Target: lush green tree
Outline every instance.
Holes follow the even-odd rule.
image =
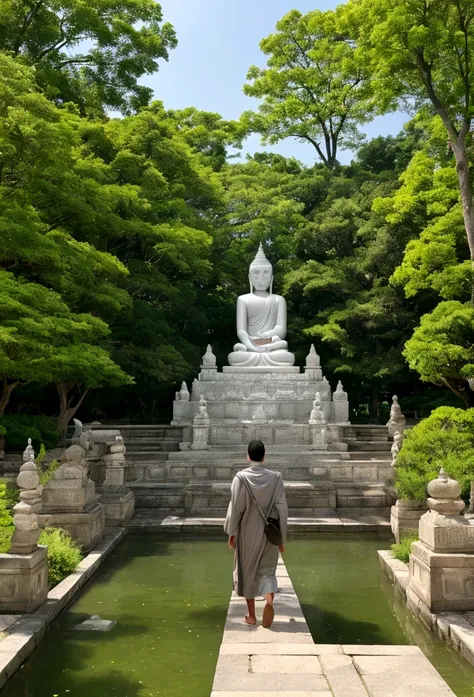
[[[360,59],[370,64],[373,85],[381,112],[391,110],[398,104],[406,105],[410,100],[418,106],[428,104],[443,124],[449,146],[454,155],[462,205],[462,212],[471,261],[474,261],[474,208],[470,157],[472,149],[472,131],[474,76],[474,6],[470,0],[437,0],[433,2],[413,2],[409,0],[351,0],[344,15],[349,31],[357,42]]]
[[[450,407],[440,407],[413,428],[406,432],[402,447],[397,457],[395,484],[399,498],[423,502],[426,498],[428,481],[436,478],[441,468],[461,483],[463,497],[468,498],[474,471],[474,409],[463,410]]]
[[[78,385],[85,387],[74,407],[78,408],[87,393],[87,389],[105,384],[123,384],[132,381],[111,359],[108,351],[102,345],[109,333],[107,326],[99,319],[87,314],[73,314],[62,300],[58,294],[39,284],[18,280],[10,273],[0,270],[0,373],[2,381],[2,393],[0,397],[0,418],[5,413],[12,392],[18,385],[33,382],[41,384],[56,382],[61,399],[57,428],[64,430],[73,414],[71,401],[67,399],[69,391]]]
[[[411,368],[419,373],[422,380],[447,387],[462,400],[467,407],[472,405],[472,394],[466,382],[469,377],[474,377],[474,309],[472,304],[452,300],[439,303],[433,312],[423,316],[419,325],[405,346],[404,354]]]
[[[327,167],[332,168],[337,164],[338,149],[351,148],[361,142],[360,125],[370,120],[374,107],[369,77],[365,63],[361,60],[350,36],[340,28],[338,15],[345,10],[341,7],[335,12],[314,10],[305,15],[294,9],[277,22],[277,32],[262,40],[260,47],[268,59],[266,68],[251,67],[247,75],[249,82],[243,87],[246,94],[263,100],[257,114],[249,113],[243,115],[250,128],[262,134],[265,142],[275,143],[289,136],[312,144],[319,158]]]
[[[96,0],[92,3],[85,3],[80,0],[35,0],[0,0],[0,50],[22,59],[35,67],[39,82],[50,97],[60,103],[72,101],[79,104],[83,113],[100,114],[104,106],[127,111],[149,103],[152,93],[151,89],[140,85],[138,81],[142,75],[156,72],[160,59],[168,60],[168,51],[176,46],[176,36],[171,25],[162,21],[161,6],[153,0]]]

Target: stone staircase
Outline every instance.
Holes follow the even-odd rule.
[[[268,449],[266,461],[268,468],[282,472],[291,516],[302,517],[327,515],[335,510],[348,515],[365,514],[388,516],[393,499],[386,485],[392,474],[390,448],[386,427],[374,426],[349,426],[344,428],[344,439],[348,444],[348,452],[318,452],[308,450],[307,446],[272,446]],[[235,473],[246,466],[246,449],[241,446],[215,447],[211,450],[198,452],[180,451],[178,446],[183,437],[183,428],[176,426],[131,426],[120,427],[127,447],[127,482],[136,495],[136,508],[161,510],[162,514],[220,517],[225,515],[230,494],[230,484]]]

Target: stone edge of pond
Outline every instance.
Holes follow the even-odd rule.
[[[8,634],[0,642],[0,690],[15,673],[43,639],[49,626],[86,584],[124,537],[127,532],[125,528],[110,528],[98,546],[85,557],[76,568],[77,569],[51,590],[45,603],[33,613],[15,616],[8,616],[12,621],[7,630]]]
[[[469,611],[457,613],[453,612],[445,612],[437,614],[432,613],[426,605],[417,597],[408,590],[409,566],[394,557],[391,551],[385,550],[379,550],[378,555],[380,566],[388,575],[396,587],[403,595],[411,612],[422,621],[425,626],[431,631],[435,631],[439,637],[456,649],[470,664],[474,665],[474,611]]]

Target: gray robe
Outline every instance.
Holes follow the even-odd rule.
[[[270,513],[269,509],[276,489],[276,495],[271,517],[279,518],[283,542],[286,538],[288,511],[283,483],[280,473],[265,469],[262,464],[252,462],[249,468],[243,470],[233,480],[231,490],[231,498],[224,527],[225,532],[230,536],[235,535],[236,547],[234,558],[234,590],[240,597],[251,598],[277,591],[276,576],[276,568],[278,560],[278,547],[270,543],[265,533],[265,523],[246,487],[239,477],[245,477],[250,485],[254,496],[267,517]]]

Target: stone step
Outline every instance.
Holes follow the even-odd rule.
[[[168,440],[156,441],[145,439],[140,440],[125,441],[127,452],[160,452],[158,451],[167,452],[179,451],[179,442]]]
[[[290,538],[301,535],[329,533],[371,534],[375,533],[386,536],[391,536],[390,524],[386,511],[378,512],[371,510],[369,515],[362,515],[351,510],[334,512],[323,509],[317,509],[313,516],[303,517],[288,517],[288,534]],[[173,514],[169,511],[160,511],[139,509],[128,526],[128,530],[132,532],[151,533],[161,533],[208,534],[225,535],[223,529],[225,517],[210,513],[203,516],[181,516]]]
[[[376,451],[383,452],[387,451],[390,452],[392,445],[389,441],[379,441],[357,441],[349,443],[349,451],[353,452],[358,451]]]

